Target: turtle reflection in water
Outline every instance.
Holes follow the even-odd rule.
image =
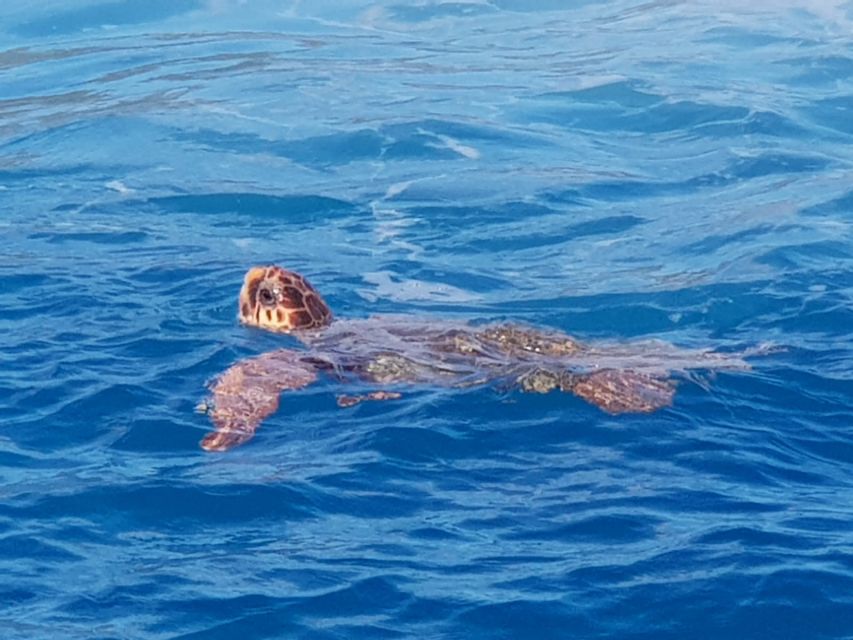
[[[344,380],[360,380],[376,386],[377,390],[361,395],[346,395],[338,397],[338,405],[350,406],[366,400],[399,399],[401,393],[380,387],[422,384],[461,387],[498,382],[530,392],[546,393],[555,390],[573,393],[610,414],[651,412],[672,404],[676,386],[669,374],[694,369],[749,369],[740,357],[703,350],[683,350],[661,342],[608,345],[584,344],[558,331],[513,324],[479,326],[403,317],[381,317],[358,320],[332,320],[332,314],[322,297],[303,276],[274,265],[249,269],[240,293],[239,318],[243,324],[298,337],[306,349],[279,349],[235,363],[212,383],[212,397],[202,406],[216,428],[200,442],[205,451],[224,451],[249,440],[263,420],[278,409],[280,394],[312,384],[322,372]]]

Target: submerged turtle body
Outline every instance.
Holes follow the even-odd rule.
[[[240,293],[239,316],[243,324],[277,332],[291,334],[303,343],[306,349],[280,349],[237,362],[215,380],[207,410],[216,429],[200,442],[207,451],[224,451],[250,439],[262,421],[278,408],[280,394],[310,385],[323,373],[345,381],[354,379],[377,385],[401,385],[424,384],[461,387],[497,382],[529,392],[545,393],[556,390],[573,393],[609,413],[649,412],[671,405],[676,387],[669,374],[693,368],[749,368],[742,359],[706,351],[686,351],[658,341],[631,345],[586,345],[559,331],[509,324],[479,326],[462,323],[446,323],[395,316],[332,321],[332,314],[322,297],[303,276],[274,265],[249,269]],[[351,406],[365,400],[385,400],[401,397],[399,392],[379,389],[364,395],[338,397],[339,406]]]

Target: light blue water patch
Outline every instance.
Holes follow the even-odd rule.
[[[558,2],[295,2],[204,0],[169,2],[4,2],[0,14],[0,630],[2,638],[686,638],[853,638],[853,418],[853,7],[843,2],[722,3]],[[479,386],[403,385],[400,400],[338,408],[336,395],[375,390],[367,381],[328,376],[288,394],[250,442],[222,455],[198,448],[211,423],[197,408],[216,376],[241,360],[280,348],[303,349],[296,338],[240,327],[236,299],[247,267],[275,262],[308,275],[340,320],[386,314],[427,317],[436,329],[450,322],[511,322],[550,327],[590,344],[644,341],[643,357],[662,353],[660,342],[745,356],[752,369],[680,374],[674,404],[654,413],[610,415],[570,393],[522,394],[510,378]],[[376,337],[360,334],[355,350]]]
[[[15,24],[10,31],[14,34],[29,38],[65,36],[121,25],[145,25],[203,8],[203,2],[196,0],[152,0],[143,5],[128,1],[107,2],[84,4],[75,8],[54,8],[46,7],[43,15]]]

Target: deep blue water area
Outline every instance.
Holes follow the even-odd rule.
[[[233,0],[5,0],[0,15],[0,638],[15,639],[316,638],[853,638],[853,3],[833,0],[781,0],[777,2],[436,0],[414,2]],[[724,372],[681,383],[674,406],[652,414],[611,416],[568,394],[529,395],[501,387],[413,387],[398,401],[337,408],[341,385],[329,378],[289,395],[252,441],[223,455],[199,449],[209,419],[195,410],[211,378],[239,360],[295,341],[238,325],[235,300],[246,268],[273,261],[306,274],[341,318],[390,313],[457,321],[517,321],[551,326],[587,341],[653,340],[730,352],[772,345],[747,371]]]

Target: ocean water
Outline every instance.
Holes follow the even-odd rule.
[[[226,0],[6,0],[0,9],[0,630],[3,639],[328,638],[853,638],[853,3],[824,0],[766,2],[437,0],[415,2]],[[235,300],[246,268],[275,261],[307,275],[341,318],[393,313],[441,319],[537,323],[592,340],[658,339],[687,347],[737,351],[772,344],[748,372],[725,372],[681,385],[674,406],[650,415],[610,416],[572,396],[523,394],[504,388],[413,388],[399,401],[338,409],[332,379],[288,395],[250,443],[222,455],[197,447],[210,425],[195,409],[209,380],[238,360],[293,342],[238,325]]]

